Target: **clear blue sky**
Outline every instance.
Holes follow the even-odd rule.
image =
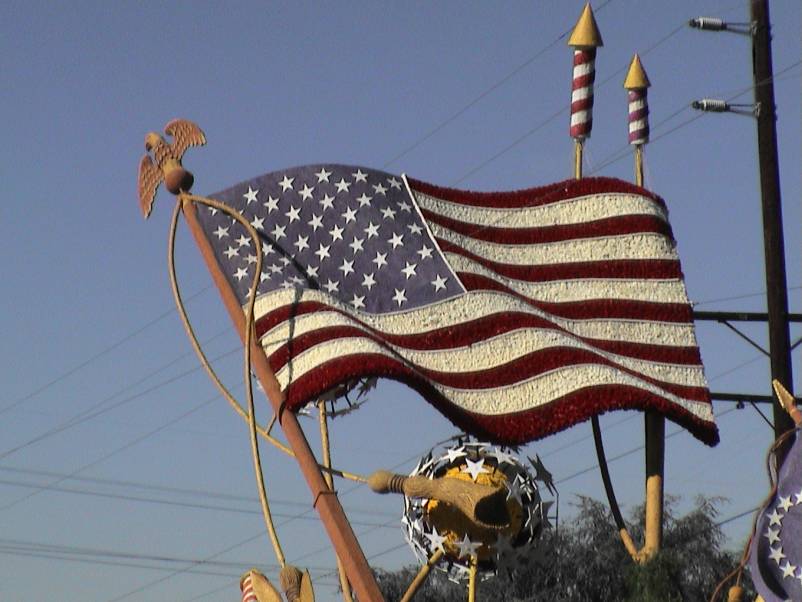
[[[196,192],[211,192],[264,172],[306,163],[327,161],[375,166],[439,184],[482,190],[504,190],[550,183],[571,176],[572,146],[567,132],[571,53],[560,36],[578,19],[582,2],[312,3],[53,3],[11,1],[0,5],[0,74],[4,143],[0,152],[0,243],[3,253],[0,449],[0,600],[113,601],[238,600],[237,575],[254,564],[274,576],[274,559],[258,511],[246,431],[198,367],[173,308],[166,270],[166,235],[172,199],[162,192],[150,222],[142,222],[136,198],[136,175],[145,133],[178,116],[194,120],[207,132],[208,147],[190,150],[184,162],[196,174]],[[624,73],[632,54],[639,51],[651,80],[652,142],[646,149],[648,186],[667,199],[691,298],[703,309],[762,310],[764,284],[755,127],[749,116],[713,115],[692,120],[691,100],[706,96],[752,101],[749,39],[731,34],[700,33],[683,25],[698,14],[748,21],[747,1],[593,2],[605,45],[598,53],[594,131],[587,147],[586,171],[632,179],[632,160],[627,151]],[[667,441],[667,492],[681,497],[680,510],[688,508],[696,494],[726,496],[722,519],[756,506],[767,490],[761,463],[772,432],[754,410],[716,403],[722,443],[711,450],[681,432]],[[363,474],[379,467],[409,470],[421,453],[454,430],[411,391],[389,382],[380,386],[363,409],[332,424],[335,463]],[[800,3],[775,0],[772,6],[781,172],[791,309],[800,311]],[[266,449],[267,479],[288,559],[312,570],[319,600],[334,600],[334,560],[312,511],[307,491],[291,460]],[[193,319],[226,381],[234,388],[241,382],[239,346],[186,230],[179,239],[179,271]],[[346,482],[338,488],[374,565],[391,569],[413,561],[399,526],[400,500],[374,497]],[[721,326],[703,325],[697,329],[708,376],[714,390],[768,393],[768,370],[758,353]],[[525,448],[540,454],[560,485],[562,516],[570,516],[575,493],[604,498],[597,470],[571,477],[595,464],[589,425],[583,424]],[[642,444],[642,419],[637,414],[615,413],[602,418],[610,458]],[[610,464],[617,492],[626,509],[642,501],[643,457],[639,450]],[[748,517],[727,524],[733,547],[747,537]],[[762,343],[762,326],[745,327]],[[315,441],[315,422],[304,423]]]

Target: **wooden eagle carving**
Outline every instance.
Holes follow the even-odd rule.
[[[142,158],[139,165],[138,188],[140,205],[145,219],[150,215],[158,186],[163,181],[170,192],[174,194],[190,189],[194,180],[192,174],[182,168],[181,158],[188,147],[204,145],[206,141],[205,135],[195,123],[182,119],[176,119],[169,122],[164,129],[165,134],[173,138],[172,144],[168,144],[162,136],[155,132],[148,133],[145,138],[146,153]]]

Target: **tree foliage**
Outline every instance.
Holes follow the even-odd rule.
[[[545,561],[530,570],[516,572],[509,579],[501,576],[479,584],[477,599],[481,601],[530,602],[542,601],[557,602],[707,602],[720,580],[737,565],[740,553],[722,549],[725,538],[717,520],[722,499],[700,497],[691,511],[680,518],[675,515],[676,499],[668,499],[666,504],[663,549],[657,557],[643,567],[633,563],[623,546],[612,518],[605,505],[590,498],[579,497],[576,518],[569,524],[563,524],[544,533]],[[466,588],[449,582],[434,570],[426,584],[414,598],[415,602],[442,602],[466,600]],[[376,575],[387,602],[400,600],[417,571],[417,567],[408,567],[397,572],[380,572]],[[636,541],[642,540],[643,508],[637,508],[631,517],[630,532]],[[754,592],[745,573],[746,599],[754,599]]]

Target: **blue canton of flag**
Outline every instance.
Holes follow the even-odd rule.
[[[419,307],[463,293],[464,289],[442,256],[411,197],[404,179],[374,170],[334,165],[300,167],[270,174],[245,182],[212,196],[240,212],[261,235],[264,257],[258,295],[284,288],[319,289],[360,310],[371,313],[382,313]],[[255,248],[245,229],[229,216],[212,208],[201,211],[200,217],[205,230],[211,233],[217,259],[239,299],[244,304],[253,278],[256,261]]]
[[[779,472],[777,492],[769,504],[760,514],[751,546],[749,565],[752,578],[758,592],[766,602],[802,601],[802,439],[797,428],[795,440]]]

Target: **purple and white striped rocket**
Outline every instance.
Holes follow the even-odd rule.
[[[649,113],[647,94],[648,90],[645,88],[633,89],[628,90],[628,108],[629,144],[634,145],[643,145],[648,143],[650,134],[648,117]]]

